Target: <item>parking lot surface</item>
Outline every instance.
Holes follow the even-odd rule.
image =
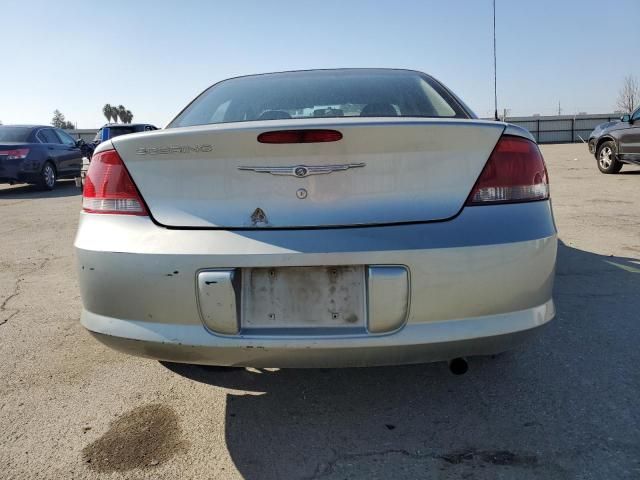
[[[626,166],[619,175],[601,175],[584,145],[551,145],[542,147],[548,166],[560,243],[555,293],[558,317],[526,347],[492,358],[471,359],[469,372],[463,376],[451,376],[445,364],[339,370],[230,370],[165,364],[115,353],[95,341],[79,324],[80,300],[72,248],[80,204],[79,191],[72,182],[62,182],[54,192],[40,192],[28,186],[0,186],[0,479],[55,478],[242,478],[253,479],[438,478],[506,479],[519,478],[640,479],[640,169]]]

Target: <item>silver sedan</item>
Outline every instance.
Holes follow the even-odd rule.
[[[83,304],[82,323],[98,340],[121,351],[161,360],[227,366],[284,367],[366,366],[451,360],[506,351],[529,337],[555,316],[552,294],[557,244],[545,165],[537,145],[527,131],[505,123],[479,120],[459,98],[430,76],[415,71],[380,69],[344,69],[288,72],[232,78],[212,86],[195,99],[163,130],[119,137],[101,144],[92,158],[83,193],[83,209],[75,245]]]

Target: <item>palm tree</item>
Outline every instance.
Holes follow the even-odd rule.
[[[126,122],[124,123],[131,123],[133,119],[133,115],[131,111],[130,110],[126,110]]]
[[[125,123],[126,115],[126,109],[123,105],[119,105],[117,108],[118,115],[120,119],[123,123]]]
[[[117,107],[113,106],[112,105],[111,112],[111,116],[113,123],[117,123],[118,121],[118,115],[119,113]]]
[[[113,107],[107,103],[106,104],[105,102],[104,107],[102,107],[102,112],[107,119],[107,123],[111,122],[111,118],[113,110]]]

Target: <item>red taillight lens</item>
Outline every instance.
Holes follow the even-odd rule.
[[[18,159],[22,159],[26,158],[29,153],[30,150],[27,148],[22,148],[20,149],[6,150],[0,151],[0,156],[7,156],[7,159],[12,160]]]
[[[498,142],[484,168],[467,201],[467,205],[483,205],[499,203],[510,203],[549,199],[549,189],[547,173],[543,158],[536,144],[524,138],[512,136],[503,136]]]
[[[146,208],[135,186],[118,153],[114,150],[106,150],[95,154],[92,158],[85,180],[82,205],[84,212],[110,214],[148,215]]]
[[[314,129],[310,130],[286,130],[266,132],[259,135],[257,138],[259,143],[278,144],[305,143],[310,143],[333,142],[341,140],[342,136],[341,132],[333,130]]]

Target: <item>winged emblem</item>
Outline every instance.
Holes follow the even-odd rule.
[[[303,178],[312,175],[329,174],[338,171],[344,171],[353,168],[365,167],[366,163],[351,163],[349,164],[321,165],[313,165],[309,166],[305,165],[285,166],[242,166],[238,167],[238,170],[247,171],[251,171],[259,173],[268,173],[274,175],[279,175],[294,176],[299,178]]]

